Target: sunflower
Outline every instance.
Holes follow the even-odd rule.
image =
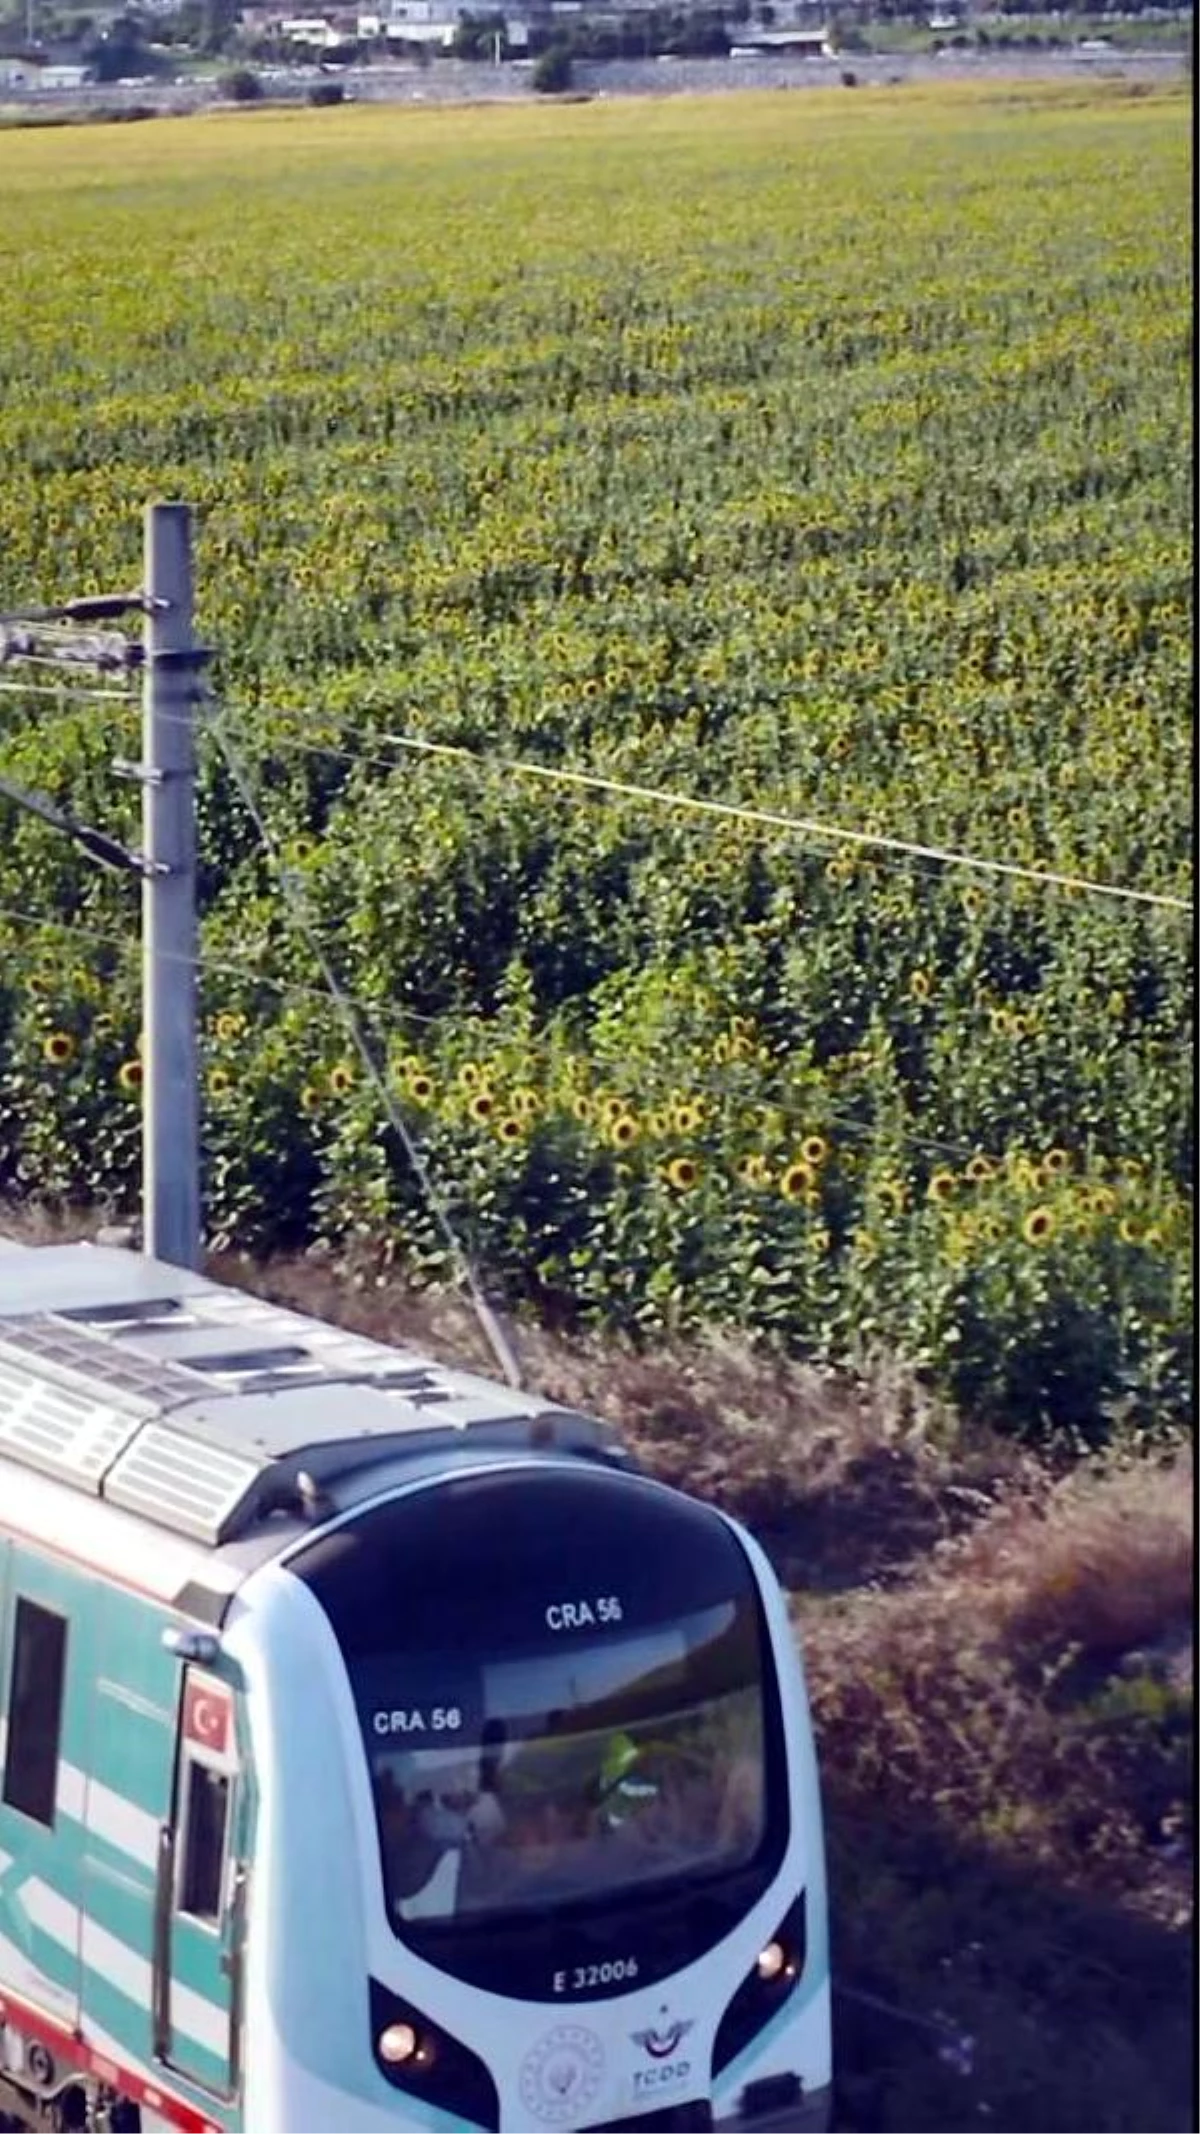
[[[743,1183],[755,1187],[763,1187],[770,1183],[770,1171],[765,1159],[761,1154],[753,1153],[743,1159],[738,1167],[738,1176]]]
[[[1141,1241],[1145,1248],[1156,1249],[1163,1247],[1165,1241],[1162,1229],[1157,1224],[1151,1224],[1145,1231]]]
[[[320,1107],[322,1099],[320,1090],[312,1084],[303,1087],[300,1094],[301,1109],[308,1114],[315,1113]]]
[[[236,1038],[241,1032],[244,1026],[244,1017],[232,1012],[223,1012],[216,1017],[215,1026],[215,1035],[219,1042],[226,1043]]]
[[[1121,1241],[1127,1244],[1139,1244],[1142,1240],[1142,1234],[1133,1218],[1127,1216],[1122,1218],[1118,1228],[1118,1234]]]
[[[610,1136],[615,1146],[622,1148],[631,1146],[639,1139],[639,1128],[637,1120],[632,1114],[624,1113],[610,1123]]]
[[[213,1068],[208,1077],[208,1088],[211,1095],[218,1098],[228,1093],[232,1085],[230,1076],[223,1068]]]
[[[1115,1212],[1118,1203],[1116,1193],[1109,1186],[1099,1185],[1092,1188],[1086,1197],[1085,1204],[1089,1211],[1101,1215],[1109,1215]]]
[[[494,1099],[489,1091],[481,1090],[473,1098],[468,1108],[469,1116],[478,1123],[486,1122],[494,1111]]]
[[[784,1198],[794,1201],[805,1198],[813,1191],[817,1182],[817,1175],[812,1165],[802,1158],[789,1164],[784,1170],[780,1179],[780,1190]]]
[[[512,1109],[517,1115],[527,1119],[536,1116],[540,1108],[540,1101],[537,1091],[526,1085],[513,1090],[511,1099]]]
[[[434,1087],[432,1079],[426,1074],[418,1071],[410,1073],[406,1085],[407,1094],[414,1102],[424,1105],[431,1100]]]
[[[957,1186],[957,1180],[952,1172],[941,1170],[932,1174],[927,1185],[926,1199],[933,1202],[944,1202],[953,1197]]]
[[[458,1073],[458,1079],[461,1086],[469,1090],[477,1089],[481,1085],[483,1078],[482,1072],[478,1064],[469,1060],[461,1064]]]
[[[994,1167],[990,1159],[982,1153],[977,1153],[968,1162],[965,1168],[965,1175],[971,1183],[980,1183],[994,1176]]]
[[[1042,1204],[1031,1210],[1026,1217],[1022,1226],[1022,1235],[1025,1241],[1032,1245],[1040,1245],[1049,1241],[1055,1230],[1055,1219],[1051,1210]]]
[[[1011,1034],[1012,1020],[1009,1011],[1003,1008],[992,1008],[989,1013],[989,1025],[993,1035],[1006,1035]]]
[[[877,1203],[881,1213],[885,1215],[898,1215],[903,1213],[906,1205],[906,1193],[904,1185],[896,1179],[885,1179],[879,1184],[876,1194]]]
[[[42,1048],[43,1056],[48,1063],[55,1065],[65,1065],[73,1056],[76,1048],[75,1041],[71,1035],[62,1031],[55,1031],[45,1041]]]
[[[123,1090],[130,1092],[138,1090],[142,1086],[144,1072],[141,1060],[132,1059],[123,1063],[118,1071],[118,1083]]]
[[[821,1134],[814,1133],[805,1137],[801,1143],[800,1152],[802,1160],[815,1168],[823,1164],[827,1159],[830,1152],[828,1143]]]
[[[590,1122],[593,1117],[593,1106],[592,1101],[588,1096],[581,1094],[571,1099],[570,1110],[577,1121],[585,1124]]]
[[[703,1114],[699,1105],[693,1102],[684,1102],[674,1105],[672,1112],[672,1123],[676,1131],[686,1134],[698,1132],[703,1123]]]
[[[1042,1170],[1049,1177],[1060,1176],[1070,1168],[1070,1153],[1059,1146],[1049,1149],[1042,1160]]]
[[[693,1159],[685,1157],[677,1157],[670,1162],[666,1170],[667,1179],[672,1186],[681,1191],[691,1190],[699,1181],[699,1166]]]
[[[919,1001],[927,1001],[931,996],[933,989],[932,981],[929,975],[924,969],[918,968],[912,972],[909,982],[909,991],[912,998]]]
[[[349,1093],[354,1084],[354,1075],[352,1067],[347,1062],[340,1062],[331,1069],[329,1075],[329,1085],[333,1094],[343,1096]]]
[[[525,1135],[522,1121],[514,1115],[510,1114],[500,1120],[497,1129],[498,1135],[501,1141],[510,1144],[521,1141]]]
[[[626,1115],[627,1105],[622,1098],[611,1094],[603,1097],[599,1103],[599,1112],[602,1122],[610,1127]]]

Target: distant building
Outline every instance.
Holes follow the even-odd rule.
[[[58,91],[79,89],[94,79],[92,67],[81,64],[50,64],[34,70],[34,79],[32,85],[39,89]]]

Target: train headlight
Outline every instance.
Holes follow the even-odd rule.
[[[407,2022],[396,2022],[388,2025],[379,2033],[376,2043],[380,2058],[390,2065],[401,2066],[409,2064],[421,2056],[421,2040],[415,2028]]]
[[[756,1966],[758,1977],[765,1982],[771,1982],[779,1978],[787,1968],[788,1960],[787,1952],[781,1941],[774,1939],[763,1948],[757,1959]]]

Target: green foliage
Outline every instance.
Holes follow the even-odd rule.
[[[217,83],[218,94],[225,99],[237,103],[254,103],[262,100],[264,93],[262,79],[257,71],[249,67],[235,67],[219,77]]]
[[[531,78],[533,90],[541,94],[560,93],[570,88],[573,77],[573,64],[570,51],[566,44],[554,43],[547,47],[536,61]]]
[[[1190,259],[1175,207],[1188,156],[1182,99],[1077,99],[1008,106],[964,92],[907,105],[868,93],[600,109],[428,114],[417,139],[366,109],[273,127],[253,114],[182,142],[88,140],[66,173],[28,141],[3,152],[23,237],[1,240],[22,330],[0,335],[0,596],[9,604],[133,581],[140,497],[168,489],[198,504],[201,625],[269,823],[456,1222],[509,1297],[635,1331],[726,1324],[827,1364],[897,1349],[934,1389],[1013,1428],[1078,1446],[1114,1429],[1150,1433],[1189,1413],[1192,971],[1187,915],[923,863],[892,849],[674,811],[518,776],[507,763],[532,760],[1186,899],[1190,836],[1191,526],[1185,435],[1190,395]],[[446,1244],[360,1071],[341,1087],[348,1041],[287,918],[242,801],[209,743],[200,779],[209,1221],[230,1242],[363,1238],[425,1277],[447,1272]],[[136,1189],[136,1110],[118,1076],[137,1054],[136,970],[99,936],[129,936],[130,897],[39,823],[15,822],[1,849],[0,977],[0,1179],[14,1190],[127,1203]],[[116,724],[5,696],[4,771],[137,844],[136,798],[110,778]],[[125,273],[94,286],[99,247],[120,247]],[[494,762],[397,748],[396,733]],[[81,289],[98,329],[78,340]]]

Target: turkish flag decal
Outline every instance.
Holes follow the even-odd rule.
[[[228,1754],[232,1730],[232,1701],[229,1689],[212,1677],[191,1673],[185,1683],[183,1709],[183,1734],[185,1741],[219,1755]]]

